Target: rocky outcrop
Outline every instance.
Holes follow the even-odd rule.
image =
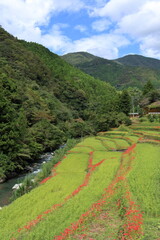
[[[5,178],[0,178],[0,183],[4,183],[6,180]]]

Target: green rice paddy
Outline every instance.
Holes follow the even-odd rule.
[[[160,166],[159,162],[160,156],[160,131],[155,131],[156,126],[151,126],[134,125],[126,131],[116,129],[112,131],[101,133],[94,137],[90,137],[86,138],[69,151],[61,160],[60,164],[55,167],[50,178],[29,193],[22,196],[9,205],[0,210],[0,239],[5,240],[54,240],[71,239],[114,240],[131,239],[158,240],[160,237],[160,185]]]

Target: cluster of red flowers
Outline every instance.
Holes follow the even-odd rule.
[[[93,204],[89,210],[80,216],[79,220],[77,222],[73,223],[67,228],[58,236],[57,236],[52,240],[62,240],[66,239],[72,235],[81,225],[90,217],[95,217],[102,209],[102,207],[111,196],[115,193],[117,185],[120,181],[126,181],[125,175],[127,174],[130,169],[130,168],[126,167],[128,168],[123,167],[123,157],[129,156],[131,162],[134,158],[132,155],[136,146],[136,144],[134,144],[128,148],[123,154],[120,168],[119,169],[115,178],[105,191],[105,192],[100,200]],[[128,191],[126,194],[126,199],[128,200],[129,206],[127,209],[125,214],[126,222],[123,227],[124,228],[122,238],[122,240],[131,239],[135,239],[131,236],[138,234],[142,234],[141,226],[142,222],[142,216],[139,211],[135,209],[135,204],[131,199],[130,194]],[[91,171],[97,166],[103,162],[104,160],[95,165],[92,165],[92,160],[93,152],[90,152],[89,164],[88,168],[89,167]]]
[[[63,204],[56,204],[54,205],[53,205],[51,209],[46,210],[46,211],[39,215],[33,220],[31,221],[21,228],[18,229],[18,231],[19,233],[26,229],[27,230],[31,229],[34,226],[43,219],[45,215],[51,212],[57,208],[58,207],[62,205]],[[42,180],[40,183],[41,184],[46,182],[54,176],[56,176],[57,175],[56,170],[57,166],[61,163],[61,161],[59,162],[58,163],[54,165],[54,167],[52,171],[54,172],[54,175],[52,176],[50,176]],[[16,240],[15,238],[10,239],[13,240],[13,239]]]
[[[70,236],[85,222],[88,218],[88,217],[92,216],[92,217],[96,216],[96,212],[102,211],[101,210],[101,208],[104,203],[104,199],[103,201],[102,199],[97,202],[93,204],[92,205],[90,209],[88,211],[81,215],[78,221],[74,223],[63,231],[60,235],[55,237],[54,240],[63,240]]]
[[[127,190],[125,194],[124,198],[126,202],[127,207],[124,207],[125,212],[124,217],[125,224],[123,226],[123,231],[121,231],[122,235],[122,240],[135,239],[137,239],[137,236],[143,234],[141,225],[143,224],[143,220],[142,215],[138,209],[137,210],[137,206],[133,200],[132,202],[131,195],[131,194],[129,190]],[[124,152],[122,157],[127,157],[129,158],[129,161],[132,161],[134,158],[131,153],[133,153],[136,146],[136,144],[134,144]],[[124,185],[125,189],[129,189],[129,187],[126,179],[124,179]],[[130,169],[130,167],[128,167],[126,172],[127,174]],[[126,155],[127,153],[127,156]]]
[[[124,217],[125,221],[125,223],[123,226],[122,236],[122,240],[132,239],[134,240],[136,235],[137,236],[143,234],[142,231],[141,225],[143,224],[143,220],[142,215],[138,209],[137,211],[137,206],[134,201],[131,200],[131,193],[127,190],[126,193],[124,197],[128,206],[127,208],[125,207],[124,206],[125,213]],[[129,163],[131,164],[131,162],[134,158],[133,153],[136,146],[136,144],[134,144],[126,150],[122,155],[122,160],[121,165],[118,172],[112,187],[113,189],[114,184],[120,182],[118,181],[123,181],[123,182],[125,189],[128,189],[129,189],[129,187],[127,183],[127,178],[126,180],[125,176],[129,171],[131,168],[131,167],[126,165],[124,168],[123,164],[123,160],[124,162],[125,158],[128,158]],[[119,200],[118,203],[119,207],[122,205],[121,200]]]
[[[50,176],[46,178],[41,181],[40,184],[42,184],[46,182],[54,176]]]
[[[36,217],[35,219],[31,221],[21,228],[18,229],[18,231],[19,233],[26,229],[27,230],[29,230],[39,222],[44,219],[45,215],[50,213],[57,208],[63,205],[65,202],[67,200],[79,193],[80,190],[82,190],[82,188],[88,185],[89,179],[91,174],[95,169],[95,168],[101,164],[104,160],[103,160],[98,163],[94,165],[92,165],[93,159],[93,152],[90,152],[89,155],[88,166],[88,170],[89,170],[85,177],[83,184],[81,184],[78,188],[73,191],[71,195],[67,196],[64,200],[64,202],[60,204],[56,204],[52,206],[52,207]],[[56,167],[61,163],[61,161],[54,165],[54,167],[52,171],[54,172],[54,176],[56,175],[57,175],[56,171]],[[50,176],[41,181],[41,184],[47,182],[50,178],[54,177],[52,176]],[[17,240],[14,238],[10,239],[13,240]],[[66,155],[65,157],[62,158],[66,158]]]
[[[44,179],[39,183],[42,184],[46,182],[50,179],[57,175],[56,171],[56,167],[62,162],[60,160],[59,162],[55,164],[53,169],[52,172],[53,172],[52,176],[50,176]]]
[[[150,139],[139,138],[138,142],[139,141],[141,143],[151,143],[160,144],[160,140]]]
[[[100,199],[99,201],[93,204],[92,205],[90,209],[86,212],[80,216],[79,220],[75,223],[71,224],[71,226],[65,229],[60,235],[55,237],[54,240],[61,240],[65,239],[74,233],[83,223],[89,216],[95,216],[97,211],[98,212],[101,211],[101,207],[105,202],[105,200],[104,199]],[[96,164],[93,165],[93,156],[94,152],[93,151],[89,153],[88,168],[88,173],[87,173],[83,184],[78,187],[74,192],[65,199],[68,199],[73,196],[77,194],[82,188],[88,185],[91,174],[95,169],[97,167],[104,162],[105,159],[102,160]]]
[[[143,234],[141,226],[143,223],[143,219],[142,215],[138,209],[137,210],[137,206],[134,201],[131,200],[131,193],[128,191],[127,190],[125,198],[128,200],[128,205],[129,205],[126,209],[125,208],[126,212],[124,216],[125,220],[125,224],[123,226],[123,235],[122,240],[131,239],[137,239],[138,236]]]
[[[130,154],[136,146],[136,142],[135,144],[131,145],[123,154]]]
[[[102,206],[107,203],[107,199],[108,199],[114,194],[117,189],[117,184],[122,181],[126,184],[126,180],[125,176],[130,169],[124,162],[124,158],[129,158],[130,163],[134,158],[132,155],[137,144],[133,144],[122,154],[122,158],[120,166],[115,178],[110,185],[106,188],[104,193],[101,199],[92,205],[88,211],[81,215],[78,221],[72,224],[62,232],[59,236],[55,236],[54,240],[63,240],[69,237],[74,234],[77,229],[90,217],[94,217],[102,210]],[[122,240],[131,239],[135,239],[131,236],[142,233],[141,228],[142,220],[142,216],[138,210],[136,210],[136,205],[131,199],[131,195],[129,191],[127,191],[125,197],[127,200],[129,207],[125,211],[125,224],[123,225]],[[40,221],[44,219],[45,215],[51,212],[57,208],[63,205],[66,201],[80,192],[84,187],[88,185],[90,177],[92,173],[95,169],[97,167],[104,162],[105,158],[96,164],[93,164],[93,157],[94,151],[89,153],[88,166],[88,171],[86,175],[83,183],[68,196],[64,199],[63,203],[53,205],[52,208],[47,210],[23,227],[17,230],[20,232],[25,229],[29,230],[30,228],[34,226]],[[60,164],[60,162],[55,165],[53,170],[56,175],[55,168]],[[12,238],[12,240],[17,240]],[[121,201],[118,202],[121,204]]]
[[[88,172],[85,177],[84,182],[76,189],[68,196],[64,199],[67,200],[79,193],[82,189],[84,187],[88,185],[90,177],[92,173],[95,169],[96,167],[103,163],[104,160],[101,161],[94,165],[92,164],[93,162],[93,156],[94,152],[93,151],[89,153],[88,168]]]

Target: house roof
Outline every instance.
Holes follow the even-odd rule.
[[[149,109],[154,108],[160,108],[160,101],[157,101],[147,106]]]

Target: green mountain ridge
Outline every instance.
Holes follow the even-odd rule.
[[[157,70],[160,70],[160,60],[154,58],[146,57],[145,57],[141,55],[134,54],[132,55],[128,55],[121,58],[115,59],[115,61],[124,65],[131,66],[143,67]]]
[[[33,161],[44,151],[52,151],[65,142],[69,138],[76,138],[91,134],[95,134],[97,131],[106,130],[110,127],[117,126],[125,119],[125,115],[120,112],[119,105],[119,96],[115,88],[108,84],[92,77],[73,67],[57,55],[51,52],[46,48],[39,44],[26,42],[18,39],[9,34],[2,28],[0,28],[0,109],[1,113],[0,120],[0,133],[1,137],[0,142],[0,178],[4,178],[14,172],[23,170],[25,166]]]
[[[95,59],[96,57],[97,59],[97,57],[87,52],[79,52],[75,53],[69,53],[61,57],[63,58],[68,62],[73,65],[81,64],[84,63],[89,62]]]
[[[149,58],[144,57],[139,55],[130,55],[114,60],[109,60],[102,58],[83,52],[79,52],[77,53],[73,53],[62,56],[64,60],[80,69],[86,73],[92,76],[108,82],[112,85],[119,89],[122,89],[128,87],[137,87],[141,89],[146,82],[150,80],[156,88],[160,88],[160,60]]]

